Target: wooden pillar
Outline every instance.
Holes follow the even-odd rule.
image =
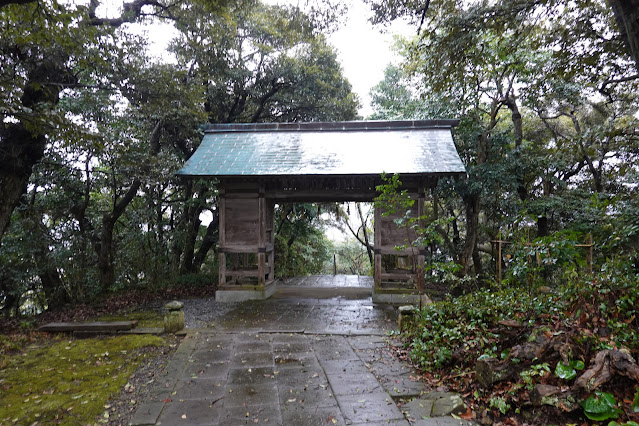
[[[587,270],[588,274],[592,274],[593,270],[593,247],[594,249],[592,234],[588,233],[590,234],[587,234],[586,245],[587,245],[586,250],[587,250],[586,255]]]
[[[379,207],[374,207],[374,253],[375,251],[374,260],[374,288],[381,288],[382,263],[381,246],[382,248],[381,233],[381,211]]]
[[[258,286],[265,286],[265,273],[266,251],[266,202],[263,188],[260,188],[258,199],[258,247],[257,262]]]
[[[219,248],[220,246],[218,257],[219,281],[218,286],[226,286],[226,254],[224,251],[226,244],[226,207],[225,192],[223,188],[219,188],[219,202],[218,206],[219,210],[218,214],[219,216]]]
[[[270,268],[269,270],[268,279],[270,281],[274,281],[275,278],[274,273],[275,269],[274,260],[274,239],[275,235],[274,222],[274,212],[275,202],[269,198],[266,203],[266,207],[267,209],[266,213],[267,235],[267,248],[271,250],[268,253],[268,264]]]
[[[501,284],[502,280],[502,243],[501,239],[496,241],[497,247],[496,267],[497,275],[497,280],[498,284]]]
[[[418,253],[415,259],[416,264],[415,271],[416,276],[415,281],[417,287],[421,292],[425,287],[425,276],[424,271],[425,255],[425,247],[421,246],[416,248]],[[425,197],[424,188],[420,187],[417,198],[419,223],[419,227],[423,229],[425,225],[423,218],[425,214]]]

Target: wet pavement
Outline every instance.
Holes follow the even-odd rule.
[[[372,289],[374,282],[373,277],[368,276],[346,275],[313,275],[306,277],[297,277],[278,280],[278,287],[291,287],[336,288],[353,287],[368,288]]]
[[[352,424],[387,425],[450,425],[464,423],[451,417],[417,418],[401,410],[402,403],[425,394],[427,390],[422,382],[416,381],[414,371],[394,357],[387,344],[386,332],[397,327],[396,308],[371,304],[370,297],[356,288],[306,288],[301,284],[297,292],[284,288],[270,300],[238,303],[205,328],[190,329],[162,376],[162,383],[138,409],[131,424],[186,425],[242,425],[246,424],[289,425],[348,425]]]

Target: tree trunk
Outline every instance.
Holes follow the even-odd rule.
[[[523,126],[522,117],[515,98],[512,94],[509,94],[505,102],[506,105],[511,112],[511,120],[513,124],[516,150],[516,158],[519,162],[521,159],[521,153],[519,150],[523,141]],[[523,171],[520,167],[516,167],[517,192],[522,202],[528,198],[528,192],[525,185]]]
[[[629,51],[635,62],[638,70],[639,68],[639,0],[608,0],[608,3],[612,9],[621,35]]]
[[[469,273],[472,263],[471,261],[474,250],[476,246],[479,227],[479,217],[480,211],[479,207],[480,201],[479,193],[462,197],[466,208],[466,237],[459,260],[462,267],[461,273],[463,277]]]
[[[199,272],[206,257],[211,248],[217,243],[219,234],[217,233],[219,224],[219,215],[214,215],[212,220],[209,224],[207,230],[200,247],[194,257],[193,264],[193,268],[194,272]]]
[[[537,221],[537,236],[538,238],[548,236],[549,234],[549,225],[547,216],[545,214],[543,215],[538,216]]]
[[[371,266],[374,266],[374,262],[373,249],[372,245],[370,243],[368,232],[367,233],[366,221],[363,215],[360,204],[357,202],[357,208],[359,217],[362,224],[362,228],[365,245],[367,252],[369,260]]]
[[[101,291],[104,292],[110,288],[115,282],[114,253],[113,235],[116,222],[122,215],[126,208],[136,195],[141,183],[139,179],[136,178],[125,194],[115,205],[112,212],[103,214],[100,242],[97,246],[99,279]]]
[[[35,164],[39,162],[43,156],[46,142],[44,135],[34,135],[26,129],[23,124],[4,123],[0,129],[0,240],[8,228],[13,211],[26,191],[28,182]]]
[[[26,187],[34,166],[43,158],[46,142],[45,134],[37,132],[38,123],[22,120],[17,123],[2,123],[0,130],[0,242],[9,225],[11,216],[22,195],[26,193]],[[24,87],[21,102],[23,106],[32,110],[34,117],[41,113],[42,109],[48,110],[58,103],[61,87],[57,84],[48,84],[52,79],[57,82],[66,81],[69,77],[65,72],[48,63],[41,63],[29,71],[28,81]]]
[[[60,276],[57,270],[53,265],[47,264],[43,271],[39,275],[43,288],[47,304],[47,310],[55,310],[60,309],[70,302],[70,297]]]

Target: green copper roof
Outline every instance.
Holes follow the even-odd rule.
[[[466,172],[457,152],[452,138],[451,127],[457,124],[457,120],[424,120],[420,121],[374,121],[319,123],[222,124],[209,126],[198,149],[177,174],[181,176],[264,176],[336,175],[377,175],[383,172],[406,174],[461,174]]]

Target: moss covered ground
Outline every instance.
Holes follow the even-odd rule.
[[[125,335],[77,340],[66,337],[57,337],[38,340],[19,351],[12,351],[2,356],[4,367],[0,372],[0,424],[93,424],[97,416],[107,416],[105,409],[110,396],[117,395],[140,363],[146,356],[144,348],[162,346],[168,344],[162,337],[148,335]]]

